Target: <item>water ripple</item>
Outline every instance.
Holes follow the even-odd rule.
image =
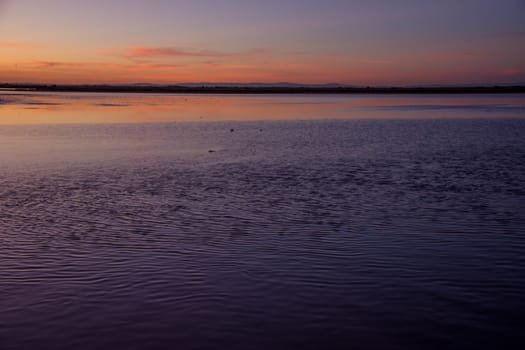
[[[520,340],[524,288],[525,166],[524,122],[519,120],[455,121],[282,122],[266,124],[262,134],[254,123],[188,125],[169,128],[152,125],[130,132],[129,126],[65,128],[65,149],[73,145],[78,132],[89,140],[93,137],[115,138],[118,146],[126,136],[136,140],[140,133],[159,136],[146,143],[147,152],[139,152],[136,146],[117,147],[117,157],[107,158],[105,153],[74,161],[49,161],[33,168],[12,165],[0,172],[0,243],[2,247],[0,277],[0,347],[7,349],[38,347],[49,348],[162,348],[175,342],[186,348],[208,348],[215,342],[231,349],[260,339],[260,347],[312,348],[319,344],[345,344],[357,341],[365,347],[378,347],[405,348],[413,342],[439,348],[471,342],[494,344],[495,339]],[[193,152],[171,152],[192,144]],[[224,151],[207,153],[212,147]]]

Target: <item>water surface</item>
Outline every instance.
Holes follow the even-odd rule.
[[[257,349],[276,348],[384,348],[393,349],[499,347],[519,348],[523,343],[525,268],[525,116],[523,95],[479,96],[187,96],[67,94],[26,94],[0,95],[0,226],[0,349],[203,348]]]
[[[351,119],[373,119],[492,118],[522,118],[525,113],[525,94],[436,95],[381,95],[363,94],[341,95],[276,94],[246,95],[172,94],[80,93],[67,93],[0,91],[0,124],[40,124],[170,122],[193,121],[215,121],[234,120],[239,121],[284,120]]]

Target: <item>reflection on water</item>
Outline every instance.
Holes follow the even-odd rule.
[[[92,123],[168,122],[181,121],[256,120],[312,119],[411,118],[470,118],[493,117],[496,112],[502,117],[522,117],[525,112],[525,94],[477,95],[322,95],[193,95],[159,94],[75,93],[45,93],[0,91],[0,124]]]
[[[121,96],[114,98],[83,95],[1,96],[12,101],[0,106],[1,121],[28,125],[1,125],[0,135],[0,349],[172,349],[264,349],[353,348],[425,349],[499,347],[523,344],[525,244],[525,115],[516,108],[396,108],[391,106],[453,106],[492,105],[519,106],[517,97],[448,97],[444,105],[439,98],[309,96]],[[257,120],[108,124],[48,125],[74,118],[86,122],[190,119],[201,116],[213,119],[237,119],[248,113]],[[272,120],[295,116],[300,112],[310,118],[350,112],[348,120]],[[378,115],[383,119],[351,119],[353,115]],[[407,113],[412,119],[386,119]],[[456,119],[457,114],[480,118]],[[438,112],[442,119],[428,118]]]

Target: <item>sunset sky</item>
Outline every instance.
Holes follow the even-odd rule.
[[[0,82],[99,83],[253,82],[344,83],[360,85],[469,84],[525,83],[525,0],[283,0],[67,0],[0,0]]]

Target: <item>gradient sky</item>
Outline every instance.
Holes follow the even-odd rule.
[[[166,83],[189,82],[284,82],[319,83],[334,82],[367,85],[459,84],[525,83],[525,0],[285,0],[49,0],[0,0],[0,82],[99,83],[134,83],[143,82]]]

